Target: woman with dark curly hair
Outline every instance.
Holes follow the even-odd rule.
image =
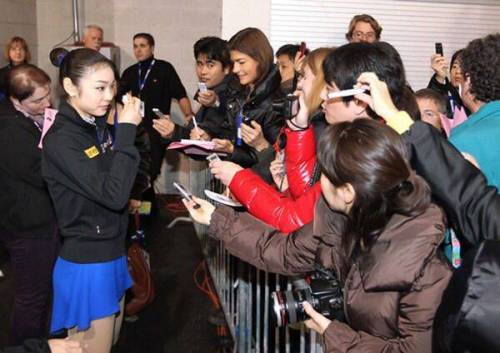
[[[499,166],[500,154],[500,98],[500,34],[496,33],[470,42],[463,52],[461,58],[461,68],[465,78],[461,84],[461,96],[465,106],[471,110],[472,114],[467,121],[452,130],[450,140],[454,146],[463,153],[472,155],[487,178],[489,184],[500,188],[500,170]]]

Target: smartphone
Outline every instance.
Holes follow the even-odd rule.
[[[161,112],[158,108],[152,108],[153,113],[159,118],[162,119],[167,119],[167,116]]]
[[[435,53],[440,55],[443,56],[443,47],[442,43],[438,42],[436,42],[435,45]]]
[[[300,44],[299,49],[300,54],[301,52],[301,56],[304,56],[306,54],[307,48],[306,43],[302,41]]]
[[[213,153],[209,155],[205,158],[210,162],[208,163],[215,161],[220,161],[220,160],[219,156],[215,153]]]
[[[173,182],[174,187],[176,187],[179,192],[183,195],[183,197],[195,203],[195,204],[194,208],[197,209],[201,207],[199,204],[194,201],[192,193],[190,192],[186,189],[180,184],[176,182]]]
[[[201,93],[204,93],[208,91],[208,89],[206,83],[202,82],[198,82],[198,88]]]

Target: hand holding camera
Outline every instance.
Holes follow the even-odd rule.
[[[122,111],[118,116],[118,123],[128,123],[136,125],[139,125],[142,120],[141,113],[141,101],[137,98],[129,94],[126,94],[123,99],[124,106]]]
[[[375,113],[384,119],[392,116],[399,111],[398,110],[393,102],[386,83],[380,80],[376,74],[372,72],[366,72],[359,75],[358,82],[355,86],[355,88],[364,88],[370,91],[368,93],[359,93],[354,96],[355,98],[368,104]]]

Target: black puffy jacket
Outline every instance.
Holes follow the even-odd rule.
[[[500,196],[497,189],[487,184],[485,176],[475,167],[463,158],[461,154],[431,126],[422,122],[415,122],[403,136],[411,151],[411,162],[417,173],[424,177],[431,187],[434,197],[446,211],[450,221],[466,251],[462,267],[455,272],[444,295],[434,321],[434,351],[441,353],[487,353],[500,352],[500,337],[498,330],[500,323]]]

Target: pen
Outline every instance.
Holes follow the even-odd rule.
[[[199,136],[201,136],[198,126],[195,116],[193,115],[192,119],[193,121],[194,126]]]

